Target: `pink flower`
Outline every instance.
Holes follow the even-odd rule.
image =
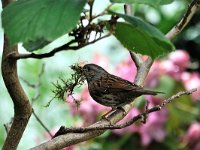
[[[185,142],[188,143],[188,144],[190,148],[195,150],[199,150],[200,146],[200,123],[198,122],[193,122],[195,123],[191,124],[186,134],[183,139],[184,139]]]
[[[169,54],[169,60],[173,62],[175,65],[179,67],[179,69],[184,70],[187,66],[188,68],[189,62],[190,64],[189,60],[190,58],[187,52],[182,50],[177,50]]]
[[[74,99],[81,102],[80,100],[81,100],[80,94],[72,94],[74,95],[69,95],[66,99],[67,106],[68,105],[70,105],[71,114],[74,115],[76,115],[78,107],[79,106],[75,103]]]
[[[152,113],[148,116],[146,124],[141,125],[138,131],[140,133],[141,137],[141,141],[143,146],[147,146],[152,142],[150,141],[155,140],[159,142],[163,141],[166,135],[166,133],[164,127],[164,123],[165,123],[167,118],[167,114],[166,110],[163,109],[163,110],[156,112]]]
[[[200,150],[200,142],[199,142],[195,145],[194,150]]]
[[[194,101],[199,100],[200,100],[200,74],[198,73],[192,73],[184,72],[181,77],[181,78],[186,89],[189,90],[195,88],[197,88],[197,91],[192,94],[192,98]]]
[[[162,103],[163,99],[155,96],[150,95],[146,95],[145,97],[148,101],[149,103],[150,101],[150,105],[153,106],[158,105]]]
[[[174,78],[178,80],[180,80],[180,77],[183,72],[188,66],[190,62],[189,60],[189,56],[187,52],[180,50],[176,50],[178,51],[175,51],[169,54],[169,59],[167,60],[160,61],[160,70],[162,73],[163,74],[167,74]]]
[[[181,72],[180,68],[171,61],[169,60],[164,60],[160,62],[160,68],[161,74],[167,75],[166,74],[178,80],[180,79],[180,76],[182,72]]]
[[[122,78],[131,81],[129,82],[133,82],[134,77],[135,79],[136,72],[137,70],[135,65],[133,61],[130,56],[128,57],[118,65],[117,66],[114,72],[113,73],[113,74]]]

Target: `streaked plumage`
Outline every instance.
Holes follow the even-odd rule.
[[[142,95],[155,95],[160,92],[158,92],[147,90],[146,90],[139,86],[121,78],[113,75],[109,73],[101,67],[97,65],[93,64],[86,64],[83,68],[83,73],[85,76],[88,84],[88,88],[91,96],[95,101],[105,106],[109,106],[113,108],[118,107],[120,107],[130,102],[135,98]]]

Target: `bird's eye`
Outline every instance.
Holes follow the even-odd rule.
[[[88,67],[87,70],[88,72],[92,70]]]

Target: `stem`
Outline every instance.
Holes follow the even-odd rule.
[[[17,64],[15,59],[10,59],[7,55],[11,52],[16,52],[17,54],[17,46],[11,47],[9,46],[9,42],[7,38],[4,36],[4,44],[2,60],[2,74],[4,82],[12,100],[14,104],[14,115],[13,122],[9,131],[2,149],[5,150],[11,150],[17,149],[17,147],[19,143],[25,129],[27,125],[32,112],[32,109],[29,101],[19,81],[19,79],[17,73]]]
[[[178,23],[166,34],[166,38],[171,39],[172,39],[178,35],[185,27],[190,21],[193,16],[199,7],[200,5],[200,0],[193,0],[190,4],[185,14],[182,19],[181,19],[179,23]]]

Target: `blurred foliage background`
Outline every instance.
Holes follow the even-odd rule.
[[[73,107],[70,103],[57,100],[53,100],[49,107],[44,107],[54,96],[52,92],[54,88],[52,84],[56,82],[60,77],[68,79],[72,71],[69,66],[77,62],[96,63],[106,68],[109,72],[117,75],[129,73],[129,68],[135,69],[130,64],[130,59],[128,51],[124,49],[114,37],[109,37],[89,46],[76,51],[61,52],[50,58],[41,60],[29,59],[18,61],[18,71],[21,82],[31,101],[39,92],[39,96],[32,104],[35,112],[50,131],[54,134],[61,125],[69,126],[76,126],[89,124],[97,120],[104,111],[109,109],[99,108],[99,112],[93,113],[98,104],[93,104],[90,99],[86,102],[82,101],[80,110]],[[83,143],[65,149],[99,150],[98,149],[112,150],[127,149],[168,149],[200,149],[200,134],[200,95],[182,97],[171,104],[162,112],[154,115],[155,119],[149,119],[145,125],[139,123],[134,125],[127,129],[123,129],[119,131],[108,131],[101,136]],[[178,53],[174,54],[175,59],[180,59],[183,64],[188,53],[188,64],[182,68],[181,72],[176,72],[172,65],[171,70],[166,71],[167,66],[172,64],[166,61],[173,62],[172,56],[166,56],[159,59],[158,63],[165,71],[157,71],[162,73],[156,76],[152,73],[150,73],[153,77],[147,80],[147,86],[163,91],[169,96],[177,92],[186,88],[186,80],[182,80],[178,77],[186,73],[189,79],[193,79],[197,86],[200,87],[200,68],[199,64],[200,60],[200,11],[198,11],[189,24],[179,36],[173,41],[177,49],[181,49],[183,53]],[[165,33],[168,32],[183,15],[186,10],[189,2],[185,0],[182,1],[178,0],[169,5],[165,5],[158,8],[138,4],[133,6],[134,14],[142,18],[156,26]],[[26,149],[37,145],[51,138],[34,116],[32,115],[27,128],[21,141],[19,147],[20,150]],[[0,79],[0,86],[1,90],[0,95],[0,149],[6,136],[5,124],[11,121],[13,114],[13,105],[11,100],[4,85],[2,77]],[[67,37],[63,36],[42,50],[42,52],[48,51],[65,42]],[[97,0],[94,5],[95,12],[99,12],[108,5],[108,1],[102,2]],[[143,97],[136,102],[137,111],[141,111],[145,103],[145,99],[152,99]],[[86,87],[77,88],[76,93],[79,98],[83,98]],[[42,84],[37,88],[33,88],[28,85],[27,82],[31,84]],[[115,6],[118,11],[123,11],[123,6],[119,4]],[[3,32],[1,28],[0,42],[3,46]],[[154,85],[150,83],[154,80],[154,76],[160,81]],[[44,63],[44,71],[41,77],[39,76]],[[25,53],[26,51],[19,45],[20,52]],[[87,118],[94,118],[95,119],[86,121],[84,115],[87,115]],[[84,108],[84,103],[92,103]],[[155,136],[153,133],[159,133]],[[136,111],[131,114],[135,115]],[[192,86],[192,82],[188,84]],[[174,64],[180,67],[181,65]],[[192,78],[193,74],[196,77]]]

